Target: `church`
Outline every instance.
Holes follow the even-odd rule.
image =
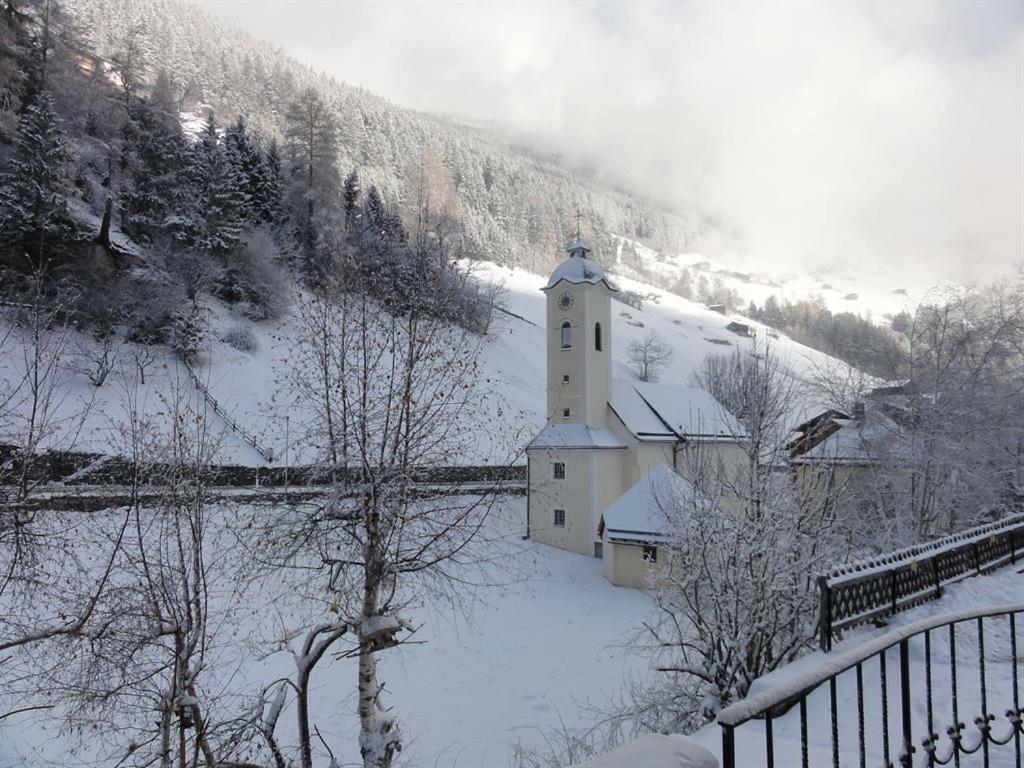
[[[590,251],[579,237],[566,249],[569,257],[554,270],[546,286],[547,394],[546,425],[527,446],[528,468],[527,537],[580,554],[602,558],[604,575],[616,586],[643,587],[649,570],[659,562],[659,543],[666,539],[653,496],[658,486],[687,484],[677,471],[685,465],[686,452],[700,448],[728,466],[745,461],[743,427],[709,393],[701,389],[612,378],[612,332],[611,301],[618,288],[589,256]]]

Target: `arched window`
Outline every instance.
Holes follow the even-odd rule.
[[[567,349],[571,348],[571,324],[566,319],[561,325],[561,349]]]
[[[599,322],[595,324],[595,351],[602,351],[602,332],[601,325]]]

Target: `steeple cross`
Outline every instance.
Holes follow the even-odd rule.
[[[581,241],[581,215],[579,209],[577,205],[575,213],[576,221],[576,238],[577,242]]]

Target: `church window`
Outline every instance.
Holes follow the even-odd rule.
[[[563,321],[561,325],[561,345],[562,349],[568,349],[572,347],[571,332],[571,324],[567,321]]]
[[[600,323],[595,323],[595,351],[602,351],[602,331]]]
[[[554,527],[565,527],[565,510],[559,509],[555,509],[553,516],[553,523]]]
[[[657,546],[645,545],[643,548],[643,561],[650,563],[657,563]]]
[[[563,418],[570,418],[571,414],[571,410],[568,408],[564,408],[562,414]]]
[[[565,466],[564,462],[552,462],[552,475],[554,479],[565,479]]]

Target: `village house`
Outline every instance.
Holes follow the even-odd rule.
[[[829,409],[797,426],[789,444],[791,469],[795,488],[805,503],[821,504],[828,500],[838,511],[850,513],[865,512],[878,492],[880,472],[885,468],[884,479],[889,485],[888,494],[904,492],[900,486],[912,480],[900,470],[900,458],[908,452],[906,427],[912,417],[907,383],[879,387],[869,392],[863,401],[856,404],[849,414],[833,409]]]
[[[589,256],[589,250],[578,237],[568,248],[569,257],[555,269],[543,290],[547,298],[547,423],[528,446],[528,487],[527,536],[535,540],[581,554],[607,558],[605,573],[613,583],[629,586],[642,585],[647,569],[658,561],[657,546],[663,533],[649,507],[632,503],[649,497],[653,484],[686,464],[687,457],[698,451],[722,467],[737,467],[746,459],[742,443],[746,436],[741,425],[706,391],[690,387],[611,379],[612,327],[610,301],[618,289]],[[602,513],[610,514],[602,527]]]

